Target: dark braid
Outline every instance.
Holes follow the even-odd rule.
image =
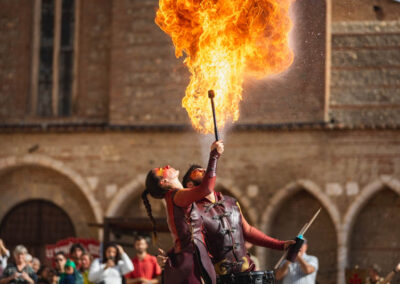
[[[156,244],[157,242],[157,237],[156,222],[152,214],[151,204],[150,203],[148,199],[147,194],[149,194],[149,191],[146,189],[142,194],[141,196],[142,200],[147,212],[147,214],[151,221],[153,226],[153,244]]]
[[[146,190],[143,192],[141,197],[146,208],[147,214],[149,217],[153,225],[153,243],[155,244],[157,241],[156,223],[154,218],[152,214],[151,205],[147,197],[147,194],[149,194],[154,198],[158,199],[162,199],[166,196],[164,195],[170,190],[166,188],[163,188],[160,184],[160,177],[156,176],[152,169],[150,170],[146,177],[145,186],[146,184]]]

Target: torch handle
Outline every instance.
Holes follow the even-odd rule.
[[[214,99],[215,95],[213,90],[209,90],[208,93],[208,95],[211,101],[212,109],[213,116],[214,128],[215,137],[216,141],[219,141],[219,135],[217,126],[216,117],[215,107],[214,103]]]

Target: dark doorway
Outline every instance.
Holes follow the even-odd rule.
[[[369,199],[356,217],[351,233],[350,237],[349,258],[350,262],[349,269],[357,266],[366,269],[376,264],[381,270],[381,276],[384,277],[394,268],[399,261],[400,257],[400,198],[398,194],[389,188],[383,188]],[[400,283],[400,275],[396,275],[391,283]]]
[[[310,219],[319,208],[322,208],[321,212],[318,217],[305,235],[308,241],[308,248],[307,253],[317,257],[319,261],[319,268],[317,274],[317,279],[318,283],[331,284],[336,284],[337,266],[337,237],[335,227],[328,212],[318,200],[306,190],[301,190],[289,197],[282,203],[279,210],[272,221],[270,236],[285,240],[294,238],[299,231]],[[268,250],[269,257],[267,264],[268,269],[272,268],[277,262],[282,255],[282,251]]]
[[[1,222],[0,229],[0,236],[4,241],[7,247],[11,250],[17,245],[21,244],[27,247],[29,253],[43,261],[45,260],[45,245],[56,243],[58,240],[70,237],[75,237],[75,229],[69,217],[63,209],[51,202],[43,200],[30,200],[19,204],[12,208],[5,216]]]

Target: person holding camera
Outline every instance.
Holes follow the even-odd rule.
[[[3,277],[0,281],[0,284],[7,284],[11,283],[24,284],[33,284],[37,281],[37,277],[32,268],[26,263],[26,259],[27,249],[23,245],[19,245],[15,247],[13,252],[14,262],[9,263],[3,273]]]
[[[88,277],[89,281],[94,283],[111,284],[122,284],[124,280],[124,275],[132,271],[133,271],[134,267],[128,255],[126,254],[121,246],[114,243],[107,243],[104,248],[102,260],[98,259],[94,260],[90,268]]]

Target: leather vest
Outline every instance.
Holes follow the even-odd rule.
[[[206,247],[215,269],[215,271],[218,275],[222,275],[254,270],[254,264],[251,260],[244,245],[245,243],[242,226],[242,218],[240,209],[235,199],[228,196],[224,196],[220,193],[216,193],[216,202],[212,203],[206,199],[193,203],[193,207],[190,216],[193,237],[195,242],[202,242]]]

